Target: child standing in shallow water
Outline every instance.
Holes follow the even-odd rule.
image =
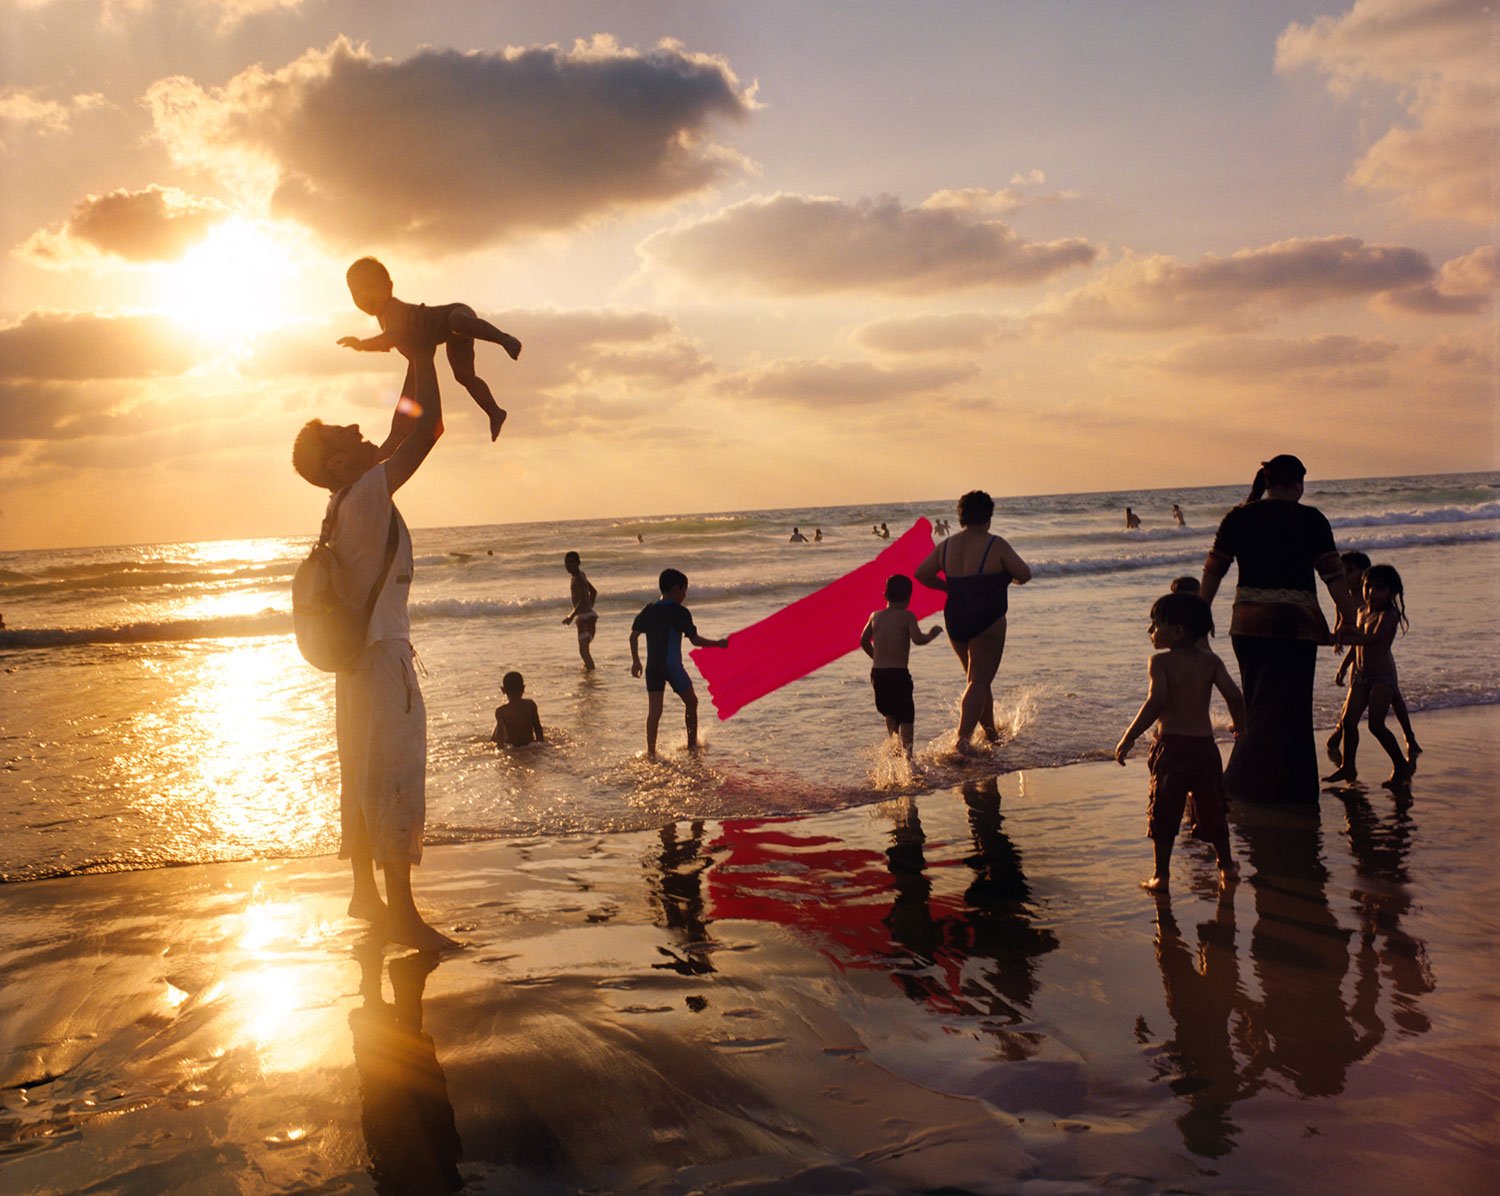
[[[573,605],[571,611],[562,621],[564,625],[572,623],[576,626],[579,653],[587,671],[592,671],[595,667],[590,650],[590,644],[594,638],[597,627],[597,613],[595,606],[598,592],[581,569],[581,558],[578,552],[570,551],[565,554],[564,566],[570,577],[570,595]]]
[[[913,590],[912,578],[899,574],[888,577],[885,587],[886,608],[872,613],[861,636],[860,646],[872,659],[871,677],[877,711],[884,716],[888,733],[898,737],[907,758],[912,756],[914,739],[914,689],[908,665],[910,644],[928,644],[943,632],[941,623],[923,633],[908,606]]]
[[[475,339],[498,343],[513,360],[518,359],[522,346],[519,340],[477,316],[474,309],[460,302],[434,306],[406,303],[393,297],[393,282],[384,264],[368,256],[352,263],[345,276],[356,307],[379,320],[381,335],[365,339],[352,336],[341,337],[337,344],[360,351],[383,352],[395,348],[409,358],[414,350],[445,344],[454,376],[488,417],[492,442],[497,437],[508,415],[498,406],[487,384],[475,373]],[[403,405],[414,396],[413,372],[409,364],[401,395]],[[393,427],[391,449],[405,434],[404,426],[399,437]]]
[[[694,646],[724,648],[728,647],[728,637],[714,641],[698,634],[690,613],[683,604],[688,586],[686,574],[669,567],[659,575],[660,600],[647,605],[633,621],[630,637],[633,678],[645,675],[648,698],[648,712],[646,725],[647,757],[655,760],[658,730],[668,683],[683,701],[688,750],[697,750],[697,696],[682,661],[681,642],[685,635]],[[646,636],[647,658],[643,667],[639,653],[639,639]]]
[[[1117,745],[1113,756],[1122,766],[1139,736],[1154,722],[1159,723],[1159,735],[1149,754],[1148,835],[1153,841],[1154,872],[1141,886],[1152,893],[1168,891],[1170,858],[1189,795],[1193,798],[1196,817],[1193,835],[1214,845],[1222,885],[1239,875],[1231,856],[1220,754],[1213,737],[1209,708],[1213,689],[1218,688],[1228,706],[1236,735],[1245,723],[1245,702],[1220,658],[1197,645],[1213,629],[1210,607],[1197,595],[1169,594],[1153,603],[1149,632],[1155,652],[1148,662],[1148,694],[1138,714]]]
[[[1407,744],[1407,765],[1410,770],[1415,770],[1415,758],[1422,750],[1415,738],[1407,706],[1398,685],[1391,694],[1391,709],[1400,725]],[[1371,566],[1370,558],[1363,552],[1349,551],[1341,554],[1346,583],[1351,593],[1362,600],[1364,575]],[[1343,765],[1343,729],[1348,703],[1347,697],[1338,719],[1327,740],[1326,751],[1335,766]],[[1334,678],[1334,685],[1342,686],[1356,656],[1356,649],[1350,646],[1345,653]]]
[[[1408,623],[1404,607],[1404,588],[1399,573],[1391,565],[1374,565],[1365,571],[1363,581],[1364,601],[1357,630],[1344,636],[1354,642],[1354,667],[1342,720],[1343,737],[1342,766],[1324,780],[1335,782],[1356,780],[1356,757],[1359,719],[1368,710],[1368,728],[1392,760],[1393,772],[1382,785],[1391,789],[1407,785],[1414,769],[1401,753],[1394,736],[1384,723],[1397,689],[1396,668],[1391,646],[1399,627],[1403,634]]]

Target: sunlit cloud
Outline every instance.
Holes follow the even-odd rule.
[[[906,295],[934,294],[978,288],[1027,286],[1096,260],[1098,249],[1080,237],[1041,243],[1026,241],[993,214],[1005,201],[993,192],[948,192],[910,209],[888,194],[851,203],[835,198],[781,193],[748,199],[710,215],[654,234],[640,246],[645,260],[708,286],[736,285],[773,294],[812,295],[861,290]]]
[[[101,254],[136,263],[175,260],[229,214],[225,206],[217,201],[188,194],[175,187],[151,186],[135,191],[121,189],[102,195],[91,195],[79,202],[63,224],[39,231],[21,245],[17,252],[42,266],[64,267],[95,264]]]
[[[886,367],[863,361],[788,359],[745,370],[723,380],[725,393],[752,399],[768,399],[811,408],[864,406],[930,393],[975,377],[979,370],[972,362],[916,367]]]
[[[181,374],[202,359],[203,347],[184,337],[176,326],[161,316],[108,316],[60,312],[32,312],[16,323],[0,328],[0,380],[54,381],[159,377]]]
[[[157,10],[189,11],[211,21],[220,32],[229,32],[248,18],[278,11],[293,12],[302,7],[305,0],[103,0],[100,6],[100,20],[104,28],[115,29],[126,27],[142,15]]]
[[[1283,72],[1311,66],[1326,76],[1330,92],[1343,98],[1370,84],[1396,89],[1411,123],[1392,127],[1370,145],[1348,175],[1358,186],[1395,193],[1418,215],[1488,224],[1494,220],[1495,104],[1493,6],[1478,0],[1358,0],[1343,14],[1287,26],[1276,43],[1276,65]]]
[[[1290,240],[1237,252],[1226,257],[1209,254],[1190,264],[1167,255],[1129,253],[1088,284],[1047,303],[1036,318],[1042,328],[1053,331],[1088,328],[1117,332],[1147,332],[1193,327],[1215,327],[1241,330],[1270,324],[1285,310],[1345,299],[1363,297],[1429,282],[1436,274],[1426,255],[1415,249],[1390,245],[1371,245],[1351,235]]]
[[[1500,247],[1486,245],[1445,263],[1432,283],[1379,296],[1377,302],[1384,310],[1425,315],[1468,315],[1486,311],[1493,305],[1497,288],[1500,284]]]
[[[886,317],[863,325],[854,331],[853,340],[860,345],[883,353],[906,354],[977,352],[1001,341],[1022,336],[1026,327],[1021,320],[976,312],[958,312]]]
[[[297,220],[333,244],[349,247],[414,246],[442,254],[474,249],[525,233],[575,228],[622,209],[664,205],[723,182],[746,169],[744,159],[709,139],[712,124],[743,119],[754,107],[753,91],[743,88],[726,62],[668,41],[641,53],[601,36],[564,50],[555,46],[467,52],[424,49],[403,60],[381,58],[342,37],[274,72],[254,65],[215,89],[181,76],[159,81],[146,93],[158,137],[179,164],[207,170],[232,186],[260,194],[277,217]]]
[[[1346,335],[1328,335],[1304,338],[1221,337],[1192,342],[1157,353],[1133,358],[1123,364],[1188,378],[1267,386],[1285,385],[1290,381],[1345,388],[1376,386],[1390,379],[1387,364],[1397,352],[1397,344],[1387,339],[1369,339]]]
[[[27,131],[43,136],[55,135],[67,131],[76,115],[109,106],[107,100],[99,93],[76,94],[67,100],[56,100],[48,98],[36,89],[11,86],[0,90],[0,128],[9,131]]]

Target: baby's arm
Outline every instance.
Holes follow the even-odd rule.
[[[1140,735],[1157,720],[1167,703],[1164,657],[1159,655],[1153,655],[1148,664],[1148,694],[1133,722],[1121,738],[1114,751],[1114,759],[1123,766],[1126,758]]]
[[[873,613],[867,621],[860,638],[860,646],[867,656],[874,658],[874,616]]]
[[[1223,697],[1230,712],[1233,730],[1236,735],[1241,734],[1245,725],[1247,714],[1246,703],[1240,690],[1233,680],[1222,660],[1216,657],[1216,668],[1214,678],[1214,684]]]
[[[338,344],[358,351],[379,352],[386,352],[396,347],[396,340],[389,332],[383,332],[373,337],[363,339],[353,336],[346,336],[339,339]]]

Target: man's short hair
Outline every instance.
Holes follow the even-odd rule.
[[[688,579],[685,574],[674,568],[666,568],[659,574],[659,590],[664,596],[677,586],[686,586]]]
[[[992,519],[995,505],[990,495],[983,490],[976,490],[965,493],[957,502],[957,512],[961,526],[965,527],[984,524]]]
[[[317,418],[307,422],[298,433],[294,441],[292,463],[296,472],[311,484],[331,490],[336,487],[336,483],[329,473],[326,462],[326,444],[324,434],[326,426]]]
[[[346,272],[346,282],[352,286],[358,283],[391,286],[392,282],[387,268],[376,258],[367,256],[354,261]]]
[[[1151,620],[1158,625],[1171,625],[1181,627],[1190,639],[1194,640],[1214,634],[1214,625],[1210,607],[1198,594],[1170,593],[1159,598],[1154,602],[1150,612]]]
[[[908,602],[913,594],[913,583],[909,576],[902,574],[896,574],[888,577],[884,590],[884,597],[889,602]]]
[[[1366,554],[1357,550],[1341,553],[1341,562],[1347,571],[1351,569],[1363,572],[1371,568],[1371,558]]]

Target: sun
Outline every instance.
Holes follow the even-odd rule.
[[[289,246],[260,223],[237,217],[219,223],[179,261],[163,270],[159,303],[167,315],[191,332],[234,344],[291,321],[292,281],[295,270]]]

